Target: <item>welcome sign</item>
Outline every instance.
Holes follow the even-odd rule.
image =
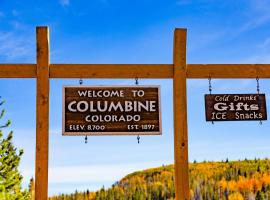
[[[266,103],[265,94],[212,94],[210,95],[205,95],[206,120],[207,121],[232,121],[253,120],[267,120]]]
[[[125,87],[121,86],[75,86],[63,86],[63,135],[156,135],[161,134],[160,91],[159,86],[129,86]]]

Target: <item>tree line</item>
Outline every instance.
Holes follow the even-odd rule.
[[[270,160],[266,159],[260,160],[260,159],[237,161],[231,161],[227,160],[220,162],[204,162],[198,163],[195,161],[189,165],[190,181],[190,200],[266,200],[270,199]],[[109,188],[105,189],[104,187],[97,191],[91,192],[88,190],[81,192],[76,191],[74,194],[63,194],[51,197],[50,200],[172,200],[175,198],[174,177],[174,165],[169,165],[141,171],[130,174],[114,184]]]
[[[260,160],[260,159],[237,161],[231,161],[227,160],[220,162],[205,162],[198,163],[195,161],[189,164],[189,170],[190,200],[270,200],[270,160],[266,159]],[[76,191],[71,194],[62,194],[50,197],[49,200],[172,200],[175,198],[174,175],[174,165],[168,165],[160,167],[149,169],[132,173],[128,175],[108,188],[103,187],[97,191]],[[12,144],[13,133],[4,134],[3,130],[10,125],[9,119],[7,122],[0,124],[0,200],[25,200],[34,199],[34,179],[30,180],[29,189],[23,189],[21,185],[23,178],[18,169],[23,150],[19,150]],[[5,111],[0,109],[0,123],[3,118]],[[5,102],[0,100],[0,108]]]

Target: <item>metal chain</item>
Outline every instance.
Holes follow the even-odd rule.
[[[209,84],[209,93],[211,96],[212,92],[212,88],[211,81],[211,77],[208,78]]]
[[[81,77],[79,80],[79,84],[82,85],[83,83],[83,79]],[[88,142],[88,139],[86,134],[85,139],[85,144],[89,143]]]
[[[260,90],[259,77],[256,78],[257,86],[257,94],[259,95],[260,94]],[[262,125],[262,121],[260,119],[259,124]]]
[[[135,85],[138,86],[139,84],[138,77],[136,77],[135,80]],[[139,145],[140,142],[140,136],[138,134],[137,139]]]
[[[212,87],[211,80],[212,80],[210,76],[209,76],[208,80],[209,84],[209,93],[211,96],[212,92]],[[210,122],[213,124],[214,124],[214,121]]]
[[[257,76],[256,80],[257,84],[257,92],[259,96],[260,93],[260,87],[259,82],[259,78]]]

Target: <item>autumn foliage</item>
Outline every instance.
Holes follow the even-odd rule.
[[[211,162],[193,163],[189,165],[190,179],[190,200],[266,200],[270,199],[270,160],[266,159],[262,160],[256,159],[255,160],[233,161],[231,162],[227,160],[223,162]],[[137,172],[128,175],[108,189],[102,188],[98,191],[92,192],[87,191],[83,192],[76,192],[73,194],[64,194],[49,198],[52,200],[127,200],[171,200],[175,198],[174,179],[174,170],[173,165],[169,165]]]

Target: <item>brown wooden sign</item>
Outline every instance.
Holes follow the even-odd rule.
[[[156,135],[161,134],[160,94],[160,90],[159,86],[90,86],[92,87],[84,86],[63,86],[63,135]]]
[[[265,94],[210,94],[205,96],[206,121],[232,121],[253,120],[267,120],[266,101]]]

